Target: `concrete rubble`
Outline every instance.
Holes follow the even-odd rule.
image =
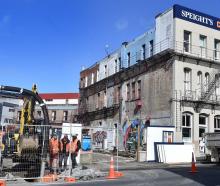
[[[98,178],[106,176],[106,173],[104,173],[98,170],[99,169],[89,168],[84,166],[80,166],[72,170],[71,178],[72,177],[73,177],[77,179],[78,180],[86,181],[89,180]],[[69,176],[69,170],[65,172],[64,172],[59,175],[59,177],[62,177]]]

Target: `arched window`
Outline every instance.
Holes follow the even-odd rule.
[[[198,71],[197,76],[197,91],[199,96],[201,96],[202,88],[202,72],[200,71]]]
[[[210,76],[208,72],[206,72],[205,75],[205,81],[204,88],[205,86],[205,91],[208,91],[208,87],[210,80]]]
[[[182,114],[182,136],[183,142],[191,142],[192,140],[192,128],[193,114],[189,112],[185,112],[183,113]]]
[[[214,117],[214,132],[220,132],[220,115],[218,115]]]
[[[192,70],[188,68],[184,68],[184,86],[185,96],[191,96],[191,83],[192,85],[191,80],[191,74]]]

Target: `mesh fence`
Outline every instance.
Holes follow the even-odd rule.
[[[1,128],[1,136],[0,140],[1,146],[0,152],[1,162],[1,179],[20,179],[45,181],[45,176],[52,175],[56,175],[56,181],[71,176],[78,179],[102,177],[105,176],[109,169],[111,157],[114,156],[114,164],[116,170],[130,162],[131,163],[136,160],[128,155],[122,157],[121,154],[119,132],[117,128],[113,127],[84,127],[80,124],[74,124],[64,123],[62,126],[56,127],[37,125],[25,126],[23,134],[21,136],[19,129],[19,125],[9,125]],[[45,127],[49,127],[49,139],[45,133],[45,132]],[[12,177],[8,177],[9,174]]]

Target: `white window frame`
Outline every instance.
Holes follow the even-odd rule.
[[[97,70],[97,72],[96,77],[97,75],[96,80],[97,78],[96,82],[100,81],[99,80],[99,70]]]
[[[192,33],[190,31],[184,30],[183,37],[183,51],[186,53],[191,53],[191,47],[192,37]],[[185,38],[185,34],[188,34],[188,38],[186,41]]]
[[[94,73],[92,73],[91,76],[91,84],[94,84]]]
[[[188,68],[184,68],[184,92],[186,97],[192,97],[192,70]]]
[[[89,86],[88,85],[88,77],[86,75],[85,80],[85,87]]]
[[[206,58],[207,54],[207,36],[203,35],[201,35],[199,36],[200,42],[201,56],[201,57]]]
[[[197,76],[197,91],[199,96],[201,96],[202,90],[203,80],[202,76],[202,72],[200,71],[198,71]]]
[[[188,112],[184,112],[183,114],[182,112],[182,138],[183,142],[192,142],[192,130],[193,122],[192,124],[193,120],[193,114]],[[189,129],[189,137],[183,137],[183,130],[185,129]],[[188,115],[190,118],[190,124],[188,127],[186,124],[186,119]],[[183,117],[185,117],[185,125],[183,122]]]
[[[208,116],[204,114],[200,114],[199,117],[199,129],[205,129],[205,133],[208,132]],[[201,124],[200,121],[200,117],[206,118],[205,119],[205,124]],[[199,138],[202,138],[202,136],[199,136]],[[200,133],[200,132],[199,131],[199,133]]]
[[[204,80],[205,84],[204,83],[205,90],[203,91],[208,91],[208,88],[210,80],[210,76],[208,72],[206,72],[205,75],[205,82]]]
[[[63,111],[63,121],[68,121],[68,111]]]
[[[217,74],[215,77],[216,78],[215,89],[215,94],[216,100],[220,100],[220,76],[219,78]]]
[[[56,121],[56,111],[52,111],[51,118],[52,121]]]
[[[214,118],[214,132],[220,132],[220,115],[216,115]]]
[[[220,40],[216,39],[214,39],[214,59],[216,60],[220,60]]]

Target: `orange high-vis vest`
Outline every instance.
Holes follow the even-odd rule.
[[[49,144],[50,149],[50,153],[53,154],[57,154],[59,151],[59,143],[57,139],[56,140],[52,138],[50,141],[50,146]]]
[[[74,142],[72,141],[71,140],[70,147],[70,151],[71,153],[75,153],[77,148],[78,139],[77,138]]]

